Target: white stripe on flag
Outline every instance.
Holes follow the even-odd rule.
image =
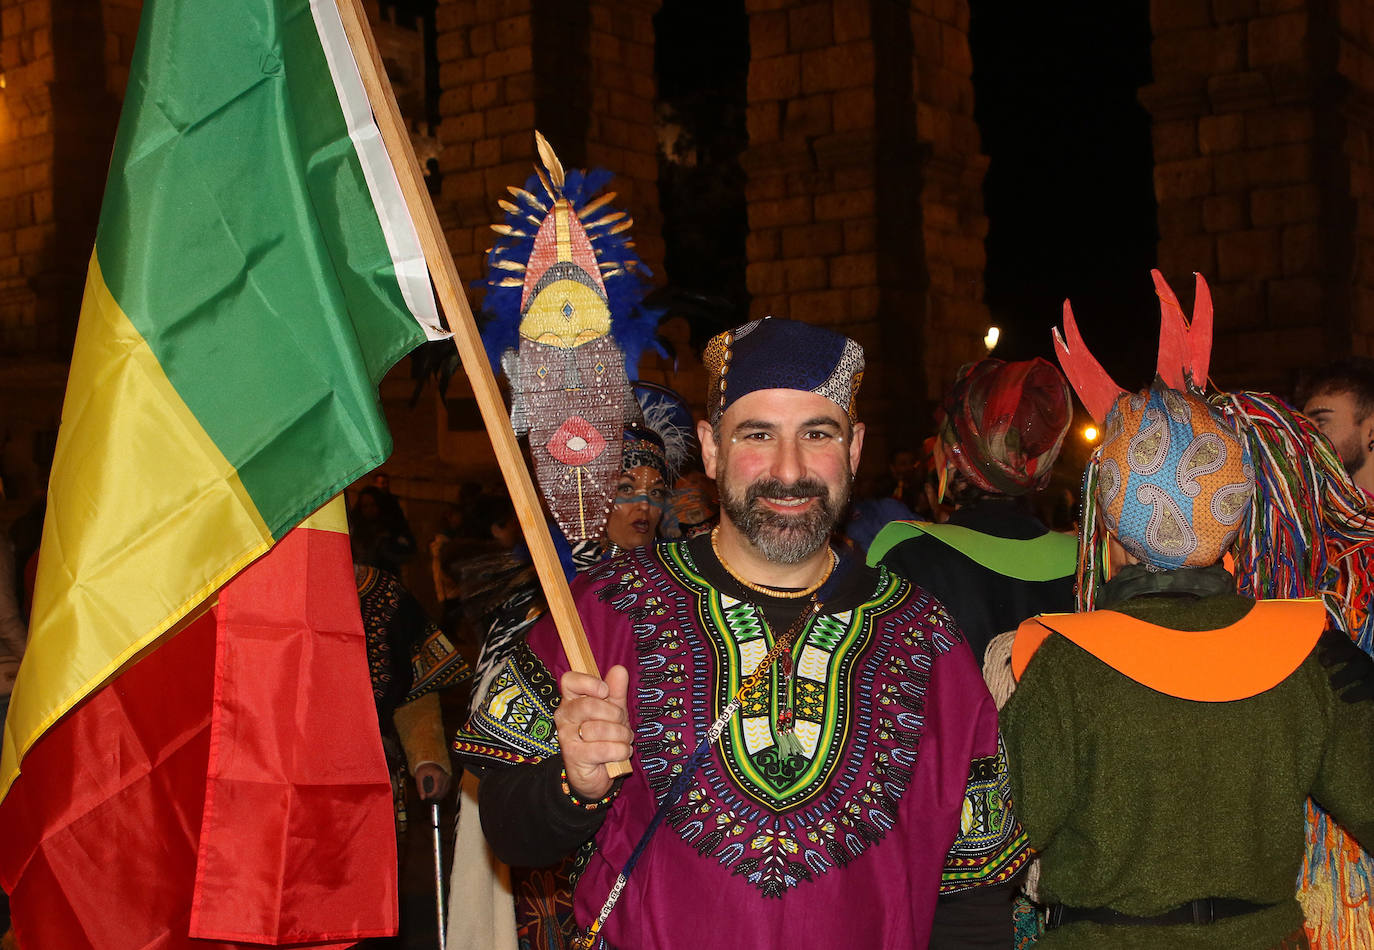
[[[386,151],[334,0],[310,0],[312,15],[350,136],[354,144],[396,273],[401,294],[412,314],[430,340],[448,339],[452,334],[442,329],[416,228],[403,199],[395,170]]]

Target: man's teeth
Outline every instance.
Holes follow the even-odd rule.
[[[767,498],[772,503],[787,507],[796,507],[804,504],[810,500],[809,498]]]

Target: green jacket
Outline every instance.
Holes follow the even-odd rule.
[[[1374,842],[1374,702],[1347,704],[1334,693],[1315,652],[1278,685],[1248,699],[1209,703],[1177,699],[1129,679],[1060,635],[1050,635],[1031,660],[1002,716],[1016,810],[1042,860],[1041,899],[1082,908],[1108,907],[1130,915],[1151,916],[1203,897],[1230,897],[1275,906],[1204,926],[1144,927],[1072,924],[1045,934],[1044,949],[1235,950],[1273,948],[1302,925],[1302,914],[1294,895],[1304,849],[1304,802],[1310,793],[1367,847]],[[1188,629],[1187,619],[1170,615],[1169,598],[1136,598],[1113,608],[1174,629]],[[1239,598],[1228,596],[1175,602],[1188,614],[1227,614]]]

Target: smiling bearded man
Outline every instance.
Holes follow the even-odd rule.
[[[569,670],[551,623],[543,620],[490,689],[482,709],[455,745],[460,756],[480,769],[482,826],[499,858],[514,865],[543,866],[579,850],[583,861],[564,944],[672,950],[701,947],[1006,947],[1011,935],[1009,882],[1026,859],[1023,833],[1011,811],[994,707],[971,652],[937,601],[894,575],[837,554],[827,543],[860,458],[864,433],[854,405],[864,365],[861,347],[839,334],[792,321],[767,318],[719,335],[707,346],[707,420],[699,424],[704,470],[720,484],[722,521],[712,534],[631,551],[574,581],[574,598],[604,680]],[[633,755],[634,772],[613,782],[604,765]]]

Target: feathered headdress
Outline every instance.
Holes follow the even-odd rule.
[[[666,356],[655,335],[664,311],[643,306],[653,273],[639,260],[629,233],[634,222],[627,212],[614,207],[615,191],[600,193],[612,180],[612,172],[603,169],[566,171],[543,135],[534,133],[541,162],[522,187],[507,186],[512,200],[498,200],[504,219],[491,227],[500,237],[487,253],[488,273],[485,282],[483,342],[494,369],[502,371],[502,354],[517,346],[530,295],[546,272],[550,251],[557,252],[558,231],[544,227],[554,209],[567,211],[568,240],[579,268],[586,272],[604,299],[609,317],[609,332],[624,353],[627,378],[635,380],[640,359],[648,349]]]

